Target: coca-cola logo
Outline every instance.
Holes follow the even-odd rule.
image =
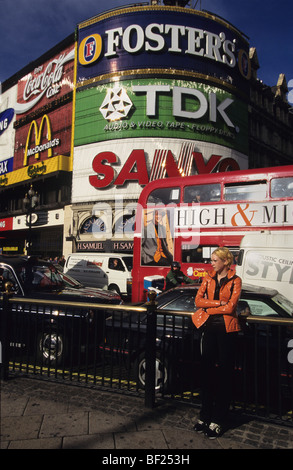
[[[15,110],[16,114],[21,114],[26,112],[33,108],[45,95],[48,99],[59,93],[62,86],[60,82],[63,76],[63,68],[64,64],[74,59],[74,49],[67,54],[61,54],[58,59],[53,59],[44,69],[40,66],[41,73],[37,75],[30,73],[28,76],[24,89],[22,98],[25,103],[16,103]]]

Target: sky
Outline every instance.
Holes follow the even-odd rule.
[[[137,3],[130,0],[0,0],[0,83],[8,78],[74,32],[76,25],[83,21],[112,8]],[[248,37],[251,47],[256,47],[260,68],[257,76],[267,85],[271,86],[276,85],[280,73],[284,73],[290,88],[290,79],[293,87],[293,34],[292,30],[293,14],[293,4],[292,0],[204,0],[191,0],[192,6],[199,10],[206,10],[216,14],[229,21]]]

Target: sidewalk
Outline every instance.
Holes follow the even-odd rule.
[[[194,449],[293,449],[293,428],[269,424],[243,417],[231,416],[234,422],[229,430],[220,438],[211,441],[201,434],[196,433],[191,429],[199,411],[189,406],[175,402],[165,402],[151,410],[144,408],[144,400],[135,396],[122,395],[113,391],[106,391],[20,377],[1,382],[1,449],[104,449],[105,459],[119,454],[120,450],[131,449],[158,449],[169,453],[179,449],[185,453]]]

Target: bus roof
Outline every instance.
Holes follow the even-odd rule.
[[[220,183],[247,182],[255,180],[265,180],[280,176],[293,175],[293,165],[288,165],[284,166],[239,170],[217,173],[208,173],[196,175],[180,177],[168,177],[149,182],[143,189],[140,195],[138,203],[141,203],[144,199],[150,192],[159,187],[174,187],[178,185],[182,186],[196,184]]]

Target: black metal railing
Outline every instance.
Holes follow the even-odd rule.
[[[58,302],[19,298],[4,294],[0,299],[1,325],[1,373],[3,380],[10,375],[22,374],[59,381],[68,381],[87,386],[95,386],[143,396],[147,407],[153,407],[157,398],[180,400],[196,406],[200,404],[200,334],[191,321],[191,312],[180,312],[157,310],[155,303],[151,301],[145,306],[115,305],[78,302]],[[293,405],[293,370],[292,357],[293,320],[255,317],[249,317],[244,320],[243,332],[239,335],[237,352],[235,357],[234,398],[233,406],[236,410],[293,425],[292,415]]]

